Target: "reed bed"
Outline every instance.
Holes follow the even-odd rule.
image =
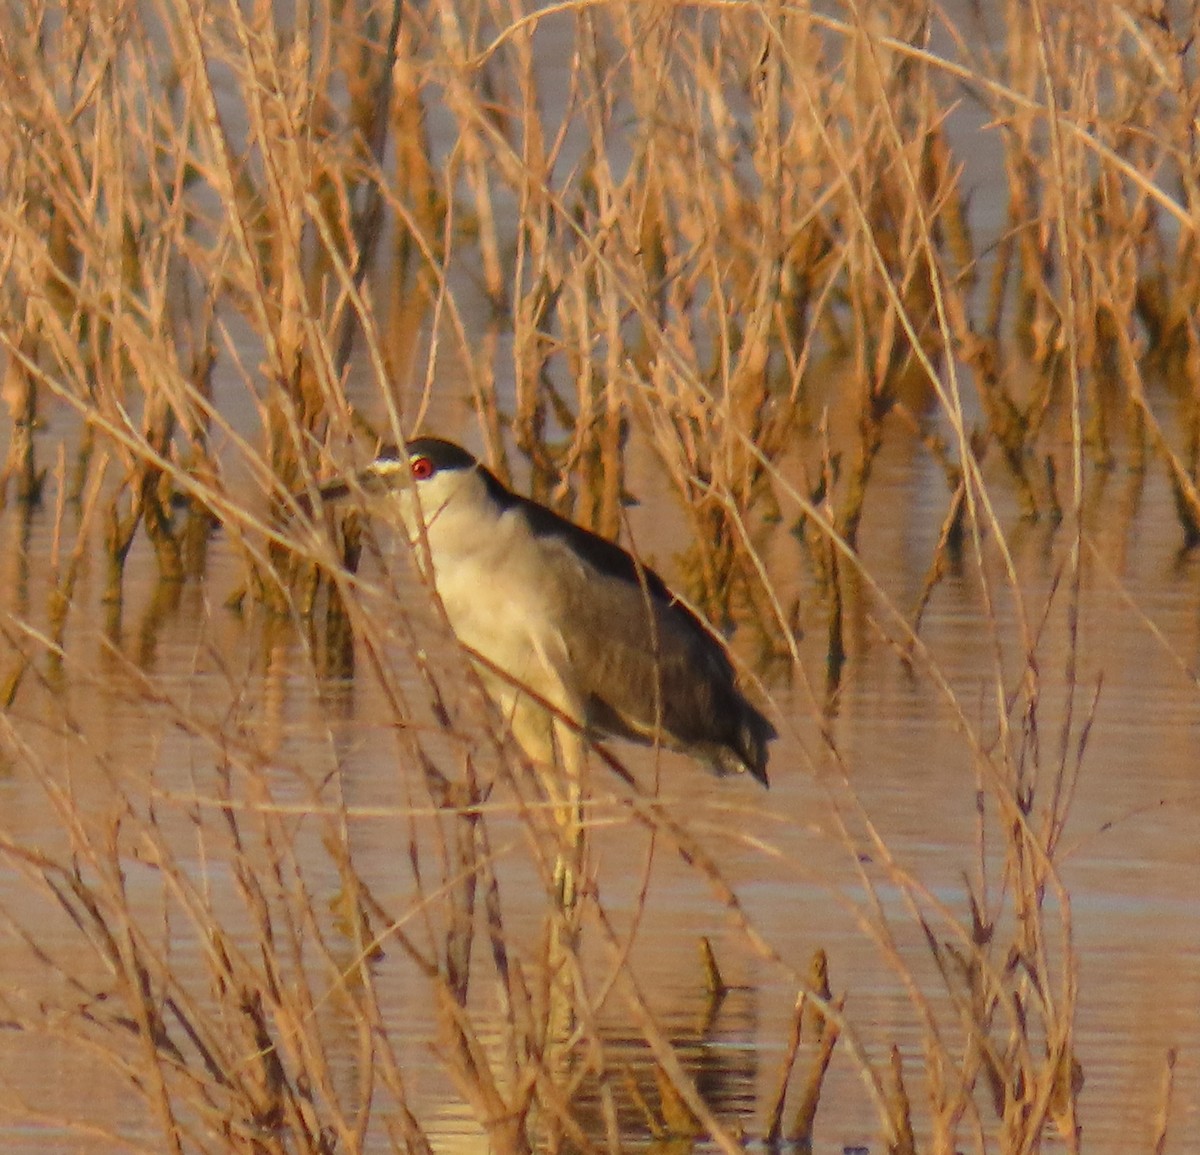
[[[181,0],[69,4],[6,4],[0,34],[0,251],[8,516],[27,525],[39,501],[53,523],[51,547],[7,604],[4,745],[13,776],[40,787],[53,834],[43,845],[6,832],[0,845],[11,885],[47,910],[45,927],[16,899],[0,908],[7,939],[46,973],[52,996],[5,996],[5,1027],[87,1062],[140,1105],[140,1135],[61,1109],[56,1126],[150,1151],[434,1150],[427,1081],[456,1099],[494,1151],[626,1149],[652,1140],[738,1151],[748,1137],[811,1144],[823,1075],[835,1051],[856,1070],[884,1151],[1078,1151],[1077,961],[1058,863],[1095,706],[1076,669],[1086,479],[1106,470],[1164,471],[1175,495],[1181,548],[1200,541],[1196,82],[1193,12],[1055,0],[950,9],[915,4],[663,3],[194,4]],[[467,432],[498,472],[605,535],[625,530],[629,446],[650,447],[682,503],[692,544],[680,563],[689,596],[716,624],[738,624],[770,686],[790,678],[807,687],[808,724],[820,735],[839,843],[858,873],[860,934],[922,1024],[920,1053],[872,1050],[820,958],[781,956],[697,822],[612,758],[596,753],[585,824],[630,826],[693,872],[742,952],[796,992],[769,1101],[739,1129],[711,1105],[639,980],[602,858],[585,862],[577,910],[555,903],[555,862],[565,851],[543,779],[513,744],[463,659],[429,660],[436,623],[367,518],[346,530],[320,505],[316,484],[432,421]],[[941,695],[978,788],[978,856],[950,904],[892,853],[858,799],[833,723],[851,650],[847,604],[864,600],[899,660]],[[858,536],[888,439],[915,434],[944,480],[944,517],[919,603],[897,605]],[[261,640],[239,667],[202,633],[194,667],[220,689],[203,700],[114,644],[138,565],[158,586],[141,619],[147,652],[169,607],[220,588]],[[399,768],[396,798],[368,813],[348,795],[334,724],[289,741],[278,694],[310,695],[318,718],[337,716],[324,688],[348,677],[371,686],[383,742]],[[992,633],[987,716],[962,701],[921,634],[923,610],[951,566],[971,571]],[[1016,524],[1053,524],[1064,561],[1049,595],[1023,592],[1007,544]],[[765,545],[781,521],[800,537],[811,585],[803,602],[771,572]],[[355,828],[385,821],[410,889],[355,853]],[[600,1009],[614,999],[634,1028],[643,1074],[620,1069]],[[413,1056],[389,1000],[401,988],[435,1026],[430,1052]],[[79,704],[97,691],[139,736],[122,756]],[[223,586],[210,572],[215,531],[238,573]],[[13,1093],[0,1106],[16,1122],[44,1116]],[[821,637],[822,669],[802,660],[803,631]],[[542,892],[533,923],[513,910]],[[406,976],[385,983],[383,956]]]

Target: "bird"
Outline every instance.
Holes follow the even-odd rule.
[[[486,688],[510,723],[514,736],[530,757],[550,762],[562,744],[561,721],[590,738],[615,737],[682,751],[718,775],[748,774],[767,787],[768,743],[778,736],[773,724],[740,692],[726,646],[653,570],[617,544],[574,523],[539,502],[508,489],[493,472],[457,443],[424,435],[384,450],[354,477],[373,514],[376,500],[385,497],[389,516],[399,519],[440,599],[453,632],[474,658]],[[355,491],[345,479],[322,485],[322,498],[332,501]]]

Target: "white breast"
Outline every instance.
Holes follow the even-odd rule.
[[[569,675],[566,647],[553,614],[553,600],[545,598],[545,582],[553,579],[549,565],[554,559],[516,511],[499,512],[487,499],[478,475],[468,474],[457,479],[457,490],[420,490],[433,568],[434,582],[456,636],[467,647],[570,715],[581,718],[581,709]],[[503,708],[510,707],[518,693],[515,687],[483,669],[488,686]]]

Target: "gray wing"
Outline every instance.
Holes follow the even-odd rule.
[[[650,570],[642,584],[572,559],[581,570],[579,581],[565,582],[556,599],[556,625],[566,648],[589,725],[596,729],[643,741],[658,741],[698,753],[724,766],[725,759],[712,757],[720,749],[732,753],[736,768],[746,768],[765,782],[766,740],[775,735],[768,722],[739,694],[726,650]]]

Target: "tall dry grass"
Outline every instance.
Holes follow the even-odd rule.
[[[1057,863],[1094,709],[1067,648],[1061,705],[1045,706],[1047,621],[1076,629],[1085,475],[1117,464],[1169,474],[1185,546],[1200,538],[1194,47],[1166,8],[1041,1],[954,12],[921,5],[659,4],[207,5],[152,2],[7,5],[0,34],[4,395],[11,416],[4,492],[19,519],[40,499],[54,508],[47,605],[20,604],[8,617],[5,741],[15,774],[40,786],[58,835],[48,848],[5,835],[7,871],[67,928],[50,946],[11,902],[6,930],[52,979],[53,1002],[10,1000],[7,1025],[44,1045],[85,1053],[143,1106],[151,1150],[429,1150],[432,1123],[411,1091],[415,1064],[372,962],[380,949],[404,957],[412,993],[437,1021],[436,1066],[496,1150],[621,1148],[640,1134],[702,1136],[729,1152],[744,1138],[706,1100],[641,987],[597,863],[572,913],[554,902],[561,836],[541,780],[513,747],[465,664],[439,668],[425,658],[430,619],[403,611],[387,564],[346,565],[377,545],[360,524],[344,552],[325,515],[308,518],[316,482],[469,396],[476,443],[504,475],[519,458],[535,495],[613,537],[623,531],[627,442],[652,445],[691,522],[687,593],[715,621],[738,620],[772,661],[810,686],[811,710],[844,777],[832,800],[846,852],[873,860],[860,874],[862,932],[924,1026],[921,1054],[879,1056],[807,958],[781,958],[696,829],[618,767],[597,782],[587,821],[631,824],[683,857],[763,965],[798,996],[774,1101],[746,1124],[752,1135],[808,1139],[834,1042],[862,1076],[862,1100],[889,1151],[1038,1151],[1052,1134],[1077,1150],[1076,957]],[[316,684],[333,668],[376,686],[403,773],[404,804],[386,815],[417,882],[407,899],[384,898],[356,859],[337,743],[318,748],[319,774],[273,775],[280,748],[262,734],[248,670],[218,669],[231,705],[218,717],[111,651],[97,667],[78,582],[101,557],[108,614],[119,616],[137,550],[169,598],[205,581],[214,522],[241,565],[240,605],[262,632],[263,679],[282,678],[285,656]],[[891,854],[858,802],[832,726],[847,653],[846,602],[866,592],[914,674],[942,693],[979,786],[979,855],[958,902],[947,904]],[[945,478],[945,520],[920,606],[892,605],[857,542],[880,450],[900,430],[915,430]],[[922,609],[952,559],[973,571],[992,634],[991,705],[985,720],[958,698],[920,631]],[[191,782],[143,780],[100,744],[64,687],[109,687],[112,670],[153,733],[186,735]],[[611,989],[636,1027],[660,1080],[635,1126],[597,1012]],[[1025,596],[1006,545],[1017,517],[1057,521],[1068,558],[1052,596]],[[765,539],[776,517],[797,524],[820,596],[814,605],[788,605],[766,565]],[[545,934],[518,932],[495,841],[516,823],[526,870],[544,892]],[[822,632],[825,669],[804,670],[797,641],[803,623]],[[318,900],[317,870],[337,879],[335,917]],[[355,1050],[353,1086],[336,1077],[336,1045]],[[594,1118],[578,1108],[585,1080],[596,1082]],[[1000,224],[974,209],[986,196],[1004,204]],[[914,928],[925,945],[919,963],[899,941]],[[1016,627],[1001,628],[998,602],[1016,606]],[[902,895],[900,922],[881,889]]]

